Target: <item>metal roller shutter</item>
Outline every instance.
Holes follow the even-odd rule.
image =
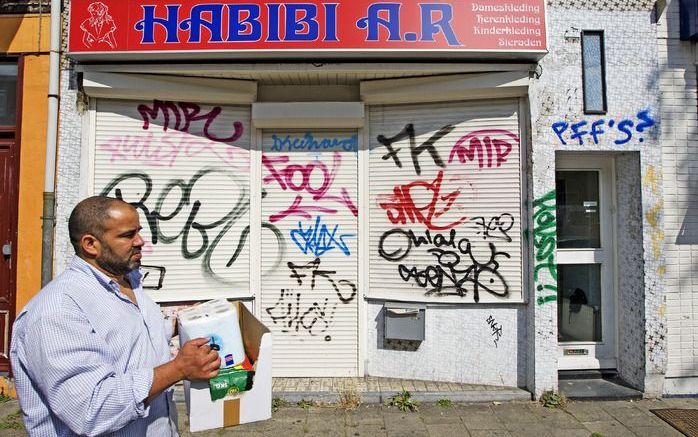
[[[274,332],[273,376],[357,376],[358,369],[357,220],[357,141],[357,133],[350,131],[314,131],[264,131],[262,151],[262,224],[275,231],[263,233],[261,240],[262,253],[261,308],[262,321]],[[278,257],[280,242],[285,242],[285,248]]]
[[[139,210],[143,237],[146,241],[144,252],[145,287],[156,301],[202,300],[217,297],[241,297],[250,295],[249,264],[250,106],[214,106],[182,102],[98,100],[96,106],[94,148],[93,193],[120,196]]]
[[[493,100],[409,105],[375,105],[369,110],[370,136],[369,168],[370,200],[370,260],[369,297],[414,301],[454,303],[471,302],[518,302],[522,301],[521,212],[521,176],[518,101]]]

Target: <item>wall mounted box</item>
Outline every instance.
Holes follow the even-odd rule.
[[[425,313],[426,305],[422,304],[391,302],[384,303],[384,320],[385,326],[384,335],[386,339],[423,341],[425,336]]]

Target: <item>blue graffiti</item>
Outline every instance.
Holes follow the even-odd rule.
[[[300,221],[298,223],[298,228],[290,230],[290,238],[305,255],[311,254],[319,257],[333,249],[339,249],[347,256],[351,255],[350,251],[345,241],[346,238],[350,238],[356,236],[353,234],[341,234],[337,237],[337,232],[339,225],[335,225],[330,232],[327,225],[321,223],[321,218],[317,216],[314,224],[309,224],[306,229]]]
[[[288,135],[284,137],[272,135],[273,143],[270,150],[278,152],[284,151],[305,150],[309,151],[318,150],[333,150],[341,148],[343,151],[354,152],[358,151],[358,136],[356,135],[346,138],[315,138],[311,133],[306,132],[303,137],[292,137]]]
[[[656,123],[655,119],[650,115],[650,111],[648,109],[637,112],[635,119],[629,118],[618,120],[612,119],[582,120],[571,124],[565,121],[559,121],[552,124],[551,128],[556,135],[562,145],[568,145],[568,141],[577,141],[579,145],[584,145],[587,138],[597,146],[604,136],[609,135],[613,135],[613,143],[617,145],[622,145],[631,141],[635,133],[643,134],[647,129],[654,127]],[[643,136],[638,135],[637,141],[641,143],[645,140]]]

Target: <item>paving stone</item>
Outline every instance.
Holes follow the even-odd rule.
[[[605,403],[600,406],[617,420],[627,427],[653,427],[661,426],[663,421],[659,418],[653,415],[651,416],[644,411],[638,408],[633,404],[614,404]]]
[[[505,429],[504,425],[492,411],[471,411],[461,413],[461,418],[467,429],[471,431],[476,430],[488,430]]]
[[[387,432],[384,426],[366,424],[366,425],[363,424],[356,427],[357,428],[347,429],[345,436],[350,437],[370,437],[377,436],[375,437],[387,436]]]
[[[350,411],[346,411],[344,414],[344,421],[347,426],[370,425],[375,425],[384,426],[384,421],[382,409],[380,406],[359,406],[356,410]]]
[[[434,404],[424,404],[419,409],[419,413],[425,424],[440,423],[462,423],[459,413],[459,411],[452,407],[440,407]]]
[[[544,407],[539,404],[529,405],[529,411],[535,416],[544,424],[549,428],[554,429],[574,429],[583,428],[583,425],[570,413],[562,409],[553,409]]]
[[[466,437],[470,436],[470,434],[462,423],[458,422],[459,423],[427,424],[426,427],[428,434],[432,437]]]
[[[661,427],[631,427],[630,429],[633,433],[639,437],[682,437],[683,434],[670,427],[669,428]]]
[[[510,433],[514,436],[519,437],[554,437],[550,429],[541,423],[523,423],[519,422],[515,423],[511,422],[505,422],[505,426]]]
[[[505,430],[470,430],[471,437],[512,437],[512,434]]]
[[[502,422],[525,423],[530,423],[535,422],[539,419],[529,411],[528,404],[513,403],[509,404],[493,405],[492,410]]]
[[[608,421],[613,420],[613,417],[599,406],[592,402],[572,402],[567,404],[565,410],[573,415],[578,420],[581,422],[591,422]]]
[[[551,432],[554,437],[590,437],[590,431],[585,428],[580,428],[578,429],[552,429]]]
[[[634,437],[633,433],[619,422],[614,420],[608,421],[584,422],[584,426],[591,432],[596,432],[608,437]]]

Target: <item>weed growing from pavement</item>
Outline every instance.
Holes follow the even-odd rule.
[[[352,411],[350,410],[356,410],[361,404],[361,398],[355,389],[352,388],[348,389],[339,391],[339,401],[336,408]]]
[[[400,411],[405,412],[414,412],[418,411],[419,402],[412,399],[409,391],[403,389],[401,392],[393,396],[388,400],[387,405],[390,407],[397,407]]]
[[[301,400],[297,402],[297,406],[303,409],[308,409],[311,407],[315,406],[315,402],[311,400],[309,400],[301,399]]]
[[[550,408],[564,408],[567,402],[567,400],[563,394],[557,393],[553,391],[546,391],[541,395],[540,400],[541,404],[545,407]]]
[[[10,414],[4,417],[0,422],[0,429],[14,429],[19,430],[24,429],[23,422],[22,424],[21,414],[19,410],[16,413]]]
[[[4,390],[0,389],[0,404],[5,403],[13,399],[6,394],[5,394]]]
[[[280,398],[273,398],[272,401],[272,410],[273,412],[277,412],[280,408],[286,407],[290,405],[289,402],[284,400]]]
[[[440,407],[445,408],[449,408],[453,407],[453,402],[449,399],[440,399],[435,403]]]

